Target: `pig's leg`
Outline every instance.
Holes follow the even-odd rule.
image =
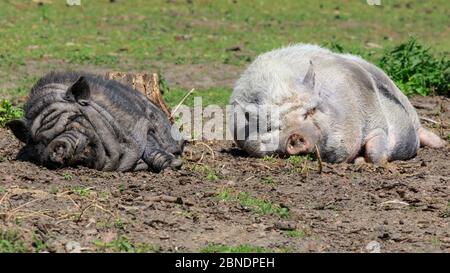
[[[178,159],[173,155],[167,152],[161,148],[159,143],[155,140],[153,136],[149,135],[148,138],[147,145],[143,154],[142,158],[145,163],[152,169],[156,171],[160,171],[168,167],[175,168],[180,168],[182,164],[182,161]]]
[[[365,140],[365,158],[366,162],[372,163],[378,165],[384,164],[388,162],[389,152],[387,136],[385,132],[381,129],[375,129],[368,134]]]
[[[148,170],[149,167],[147,163],[145,163],[141,158],[137,163],[133,170],[133,171],[137,171]]]
[[[427,146],[433,148],[441,148],[445,146],[446,144],[447,143],[438,136],[432,132],[422,127],[421,126],[418,130],[419,137],[421,146]]]

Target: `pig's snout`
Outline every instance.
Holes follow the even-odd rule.
[[[57,163],[58,164],[63,165],[65,160],[68,156],[70,153],[72,149],[70,143],[67,142],[62,140],[57,140],[52,142],[49,148],[49,158],[53,163]]]
[[[309,144],[305,137],[297,133],[294,133],[289,136],[287,140],[286,147],[286,151],[288,155],[296,155],[304,153],[308,151],[309,149]]]

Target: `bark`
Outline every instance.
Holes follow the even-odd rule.
[[[171,123],[174,122],[169,109],[163,99],[159,87],[159,78],[157,73],[148,74],[142,73],[136,73],[114,72],[106,72],[106,78],[114,80],[126,85],[130,86],[143,94],[153,103],[158,107],[164,112]]]

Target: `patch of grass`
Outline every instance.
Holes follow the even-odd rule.
[[[126,236],[121,236],[116,239],[110,242],[94,241],[93,243],[99,252],[103,252],[108,251],[116,252],[137,253],[153,253],[160,252],[160,248],[150,245],[146,243],[134,243],[130,242]]]
[[[109,229],[113,228],[120,229],[125,229],[125,224],[122,219],[118,218],[114,218],[116,219],[108,219],[98,220],[96,223],[96,228],[99,229]]]
[[[209,173],[206,178],[211,181],[215,181],[218,180],[218,176],[214,173]]]
[[[93,244],[101,251],[112,250],[110,251],[117,252],[133,252],[134,250],[133,246],[132,245],[129,241],[127,237],[123,236],[120,236],[120,237],[110,242],[94,241]]]
[[[114,221],[114,227],[118,229],[124,229],[125,224],[124,223],[120,218],[116,218]]]
[[[234,199],[234,191],[229,188],[225,187],[218,192],[216,196],[217,199],[223,201],[230,201]]]
[[[310,154],[302,156],[298,155],[294,156],[290,156],[287,160],[290,164],[294,165],[298,165],[306,161],[312,161],[312,158]]]
[[[401,44],[386,52],[381,58],[378,63],[381,68],[394,80],[397,85],[406,95],[419,94],[424,96],[434,92],[441,95],[450,96],[450,59],[443,57],[439,59],[432,55],[429,48],[427,48],[421,44],[414,38],[410,38],[409,40]]]
[[[71,174],[67,173],[63,173],[63,179],[66,180],[72,180],[73,178],[73,176]]]
[[[289,218],[289,212],[287,208],[283,208],[277,205],[275,205],[271,202],[253,197],[247,192],[239,192],[237,196],[237,200],[242,206],[251,208],[254,212],[265,215],[269,214],[272,215],[276,215],[282,218]]]
[[[221,107],[227,105],[231,94],[231,89],[218,87],[201,90],[195,90],[182,104],[190,107],[194,107],[194,97],[201,97],[201,104],[204,106],[213,104]],[[162,87],[167,90],[163,93],[163,97],[168,106],[172,108],[176,106],[190,90],[188,90],[176,87],[168,89],[167,87]]]
[[[8,121],[21,118],[23,115],[23,111],[20,109],[13,106],[8,100],[4,99],[0,101],[0,127],[4,127],[5,125]]]
[[[304,174],[308,172],[309,170],[313,169],[310,165],[309,163],[313,160],[312,156],[308,154],[309,155],[305,155],[299,156],[300,155],[295,156],[291,156],[286,160],[294,167],[289,169],[288,170],[289,173],[299,173]]]
[[[436,236],[432,236],[431,243],[434,247],[439,247],[441,246],[441,242],[438,236],[434,235]]]
[[[90,194],[91,190],[89,188],[82,186],[78,185],[71,187],[71,191],[76,194],[77,194],[82,197],[88,197]]]
[[[212,181],[217,181],[219,178],[219,176],[215,169],[214,169],[207,165],[193,165],[190,169],[195,172],[202,174],[207,180]]]
[[[200,250],[201,253],[267,253],[274,252],[269,249],[257,246],[254,246],[246,244],[235,246],[230,246],[222,244],[218,244],[214,243],[213,244],[209,244],[205,247],[201,249]]]
[[[122,185],[119,185],[118,189],[120,193],[122,193],[126,190],[126,186],[124,184],[120,184]]]
[[[288,230],[290,231],[285,231],[285,235],[292,238],[303,238],[307,235],[306,234],[304,231],[298,230]]]
[[[275,162],[276,159],[274,155],[266,155],[260,159],[263,161],[268,162]]]
[[[103,200],[107,200],[109,196],[108,192],[102,191],[98,194],[99,199]]]
[[[354,45],[348,45],[344,47],[343,44],[340,43],[335,40],[332,41],[323,43],[322,46],[329,49],[334,52],[339,53],[347,53],[359,56],[367,60],[372,60],[376,58],[372,55],[375,55],[376,52],[370,50],[364,49],[358,46]],[[380,55],[381,53],[380,52],[376,55]]]
[[[52,194],[57,194],[59,191],[59,189],[55,186],[54,185],[49,188],[49,193]]]
[[[447,206],[447,207],[444,211],[439,214],[439,217],[444,218],[450,218],[450,201],[448,201]]]
[[[36,235],[34,235],[32,245],[34,252],[39,253],[48,249],[48,246],[46,242],[41,239]]]
[[[109,222],[111,221],[105,220],[98,220],[95,225],[97,229],[104,229],[113,227],[113,224]]]
[[[272,185],[276,183],[277,182],[275,182],[273,177],[264,177],[260,179],[262,180],[260,181],[264,184],[267,184]]]
[[[383,53],[383,49],[406,40],[409,35],[413,35],[433,48],[433,53],[449,51],[450,43],[447,32],[448,16],[446,8],[448,0],[418,1],[405,5],[405,1],[384,1],[381,7],[370,6],[364,1],[355,1],[348,5],[331,0],[315,1],[285,0],[282,5],[275,1],[266,0],[254,1],[173,1],[155,0],[155,4],[144,0],[128,1],[84,1],[80,7],[68,7],[64,1],[54,1],[50,4],[37,5],[34,1],[0,1],[1,36],[0,53],[0,97],[12,97],[25,94],[36,80],[30,79],[52,69],[85,69],[86,65],[123,71],[134,70],[148,71],[164,65],[177,65],[204,64],[208,65],[225,64],[244,67],[259,54],[285,45],[302,42],[324,44],[337,51],[348,49],[374,61]],[[212,88],[198,91],[203,97],[205,105],[210,103],[222,105],[228,100],[229,89]],[[170,106],[176,105],[188,90],[174,88],[169,92],[163,92]],[[369,42],[378,46],[367,46]],[[188,99],[187,104],[191,103],[193,99]],[[191,73],[187,67],[186,74]],[[431,17],[427,10],[432,11]]]
[[[446,96],[450,96],[450,60],[444,55],[440,58],[436,57],[431,51],[430,47],[426,47],[422,44],[418,42],[416,38],[410,37],[407,41],[393,47],[389,47],[376,58],[372,57],[369,51],[365,51],[358,48],[344,48],[344,46],[334,41],[324,44],[332,51],[340,53],[349,53],[360,56],[367,60],[371,60],[386,72],[404,94],[408,96],[418,94],[424,96],[433,93]]]
[[[25,245],[18,232],[9,230],[0,230],[0,253],[23,253],[28,252],[28,248]]]
[[[277,216],[281,218],[289,218],[289,211],[288,209],[275,204],[267,200],[260,199],[252,196],[246,192],[235,192],[230,189],[225,187],[218,192],[216,196],[218,200],[225,201],[233,201],[238,203],[244,207],[249,208],[252,212],[263,215],[273,215]]]

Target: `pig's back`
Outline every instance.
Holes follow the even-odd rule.
[[[400,115],[406,113],[415,128],[419,127],[419,120],[415,110],[407,98],[381,69],[357,56],[346,54],[338,54],[315,45],[305,44],[300,44],[276,50],[263,54],[252,64],[253,68],[249,70],[255,82],[259,83],[258,93],[266,93],[266,97],[275,102],[281,97],[284,99],[296,94],[288,84],[292,79],[301,80],[305,77],[311,60],[313,64],[316,76],[316,87],[320,89],[324,98],[352,105],[353,112],[360,107],[366,118],[373,118],[380,110],[380,104],[389,104],[388,111],[393,108],[401,111]],[[273,92],[273,88],[267,88],[273,81],[278,83],[279,87],[277,91]]]
[[[419,128],[419,120],[416,111],[408,99],[399,89],[395,84],[383,70],[372,64],[357,56],[348,54],[342,55],[342,57],[354,62],[363,68],[373,79],[377,90],[384,96],[390,100],[392,100],[407,112],[408,115],[413,123],[415,127]]]
[[[163,115],[159,109],[140,93],[130,87],[113,80],[108,80],[103,77],[87,73],[79,72],[52,72],[41,78],[32,89],[30,93],[30,103],[41,97],[45,86],[52,84],[59,84],[67,88],[77,81],[81,77],[85,77],[89,84],[91,96],[90,99],[97,104],[103,109],[107,111],[119,124],[125,128],[132,128],[140,117],[151,118],[149,115]]]

